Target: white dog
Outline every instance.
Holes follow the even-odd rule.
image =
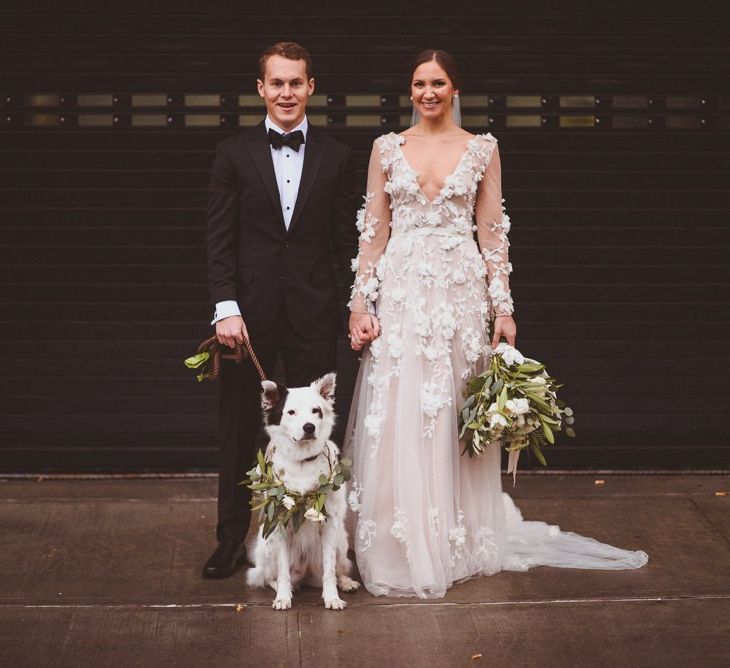
[[[325,507],[327,514],[326,522],[306,519],[295,533],[291,521],[285,531],[278,527],[267,539],[263,538],[263,527],[259,529],[252,552],[254,567],[247,572],[247,584],[258,587],[271,586],[277,593],[272,607],[281,610],[291,608],[292,588],[301,582],[321,587],[326,609],[342,610],[346,604],[338,595],[338,589],[347,592],[355,590],[361,585],[349,577],[352,564],[347,556],[348,540],[344,522],[346,510],[346,486],[342,485],[339,489],[328,493]],[[320,474],[328,476],[337,462],[338,448],[329,438],[335,422],[334,406],[335,373],[330,373],[306,387],[288,389],[271,381],[263,381],[262,405],[266,429],[271,439],[265,456],[288,489],[303,494],[318,489]]]

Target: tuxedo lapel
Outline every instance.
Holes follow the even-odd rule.
[[[301,178],[294,210],[289,227],[290,234],[300,217],[307,199],[316,181],[323,157],[323,143],[319,135],[319,131],[310,124],[308,128],[305,146],[305,152]]]
[[[264,122],[261,122],[257,127],[257,131],[253,134],[248,136],[248,140],[250,148],[255,164],[261,175],[266,190],[276,211],[278,212],[282,231],[285,230],[285,225],[283,215],[281,208],[281,200],[276,180],[276,176],[271,155],[271,151]]]

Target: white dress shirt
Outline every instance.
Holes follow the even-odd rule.
[[[270,146],[271,153],[280,199],[281,209],[287,231],[291,223],[302,174],[306,144],[302,144],[297,152],[286,146],[276,149]],[[213,319],[211,324],[230,316],[241,315],[239,307],[235,300],[226,300],[217,303]],[[267,134],[270,128],[281,134],[287,134],[273,122],[267,114],[264,123]],[[293,128],[290,132],[301,130],[306,140],[308,125],[306,115],[301,123]]]

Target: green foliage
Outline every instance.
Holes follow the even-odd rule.
[[[202,352],[187,358],[184,361],[185,366],[190,369],[200,369],[200,372],[195,376],[199,382],[211,377],[210,370],[210,351],[204,351]]]
[[[294,531],[298,531],[305,522],[310,520],[305,515],[311,510],[310,516],[321,512],[321,518],[310,521],[326,521],[327,515],[326,507],[327,495],[331,492],[337,491],[346,481],[350,480],[352,462],[347,458],[342,458],[332,467],[329,450],[325,452],[329,466],[329,476],[320,474],[317,487],[303,494],[286,488],[283,481],[277,476],[272,463],[266,460],[263,452],[259,449],[255,466],[247,472],[247,478],[237,484],[246,486],[252,490],[251,509],[260,511],[260,518],[263,523],[263,536],[268,538],[279,526],[284,530],[291,520]]]
[[[462,455],[479,456],[490,446],[502,443],[509,452],[529,448],[536,458],[543,466],[547,465],[543,450],[544,446],[555,444],[554,432],[563,430],[568,437],[575,437],[573,410],[557,397],[557,389],[563,386],[547,373],[544,363],[526,359],[521,363],[507,364],[500,353],[496,353],[491,356],[488,368],[481,374],[467,380],[465,400],[459,414],[459,437],[463,444]],[[528,407],[525,411],[525,399]]]

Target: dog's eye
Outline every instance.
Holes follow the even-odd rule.
[[[320,416],[320,417],[322,416],[322,412],[320,408],[313,408],[312,411],[313,414],[316,414]]]
[[[292,409],[288,411],[289,416],[290,415],[294,415],[295,414],[295,410]]]

